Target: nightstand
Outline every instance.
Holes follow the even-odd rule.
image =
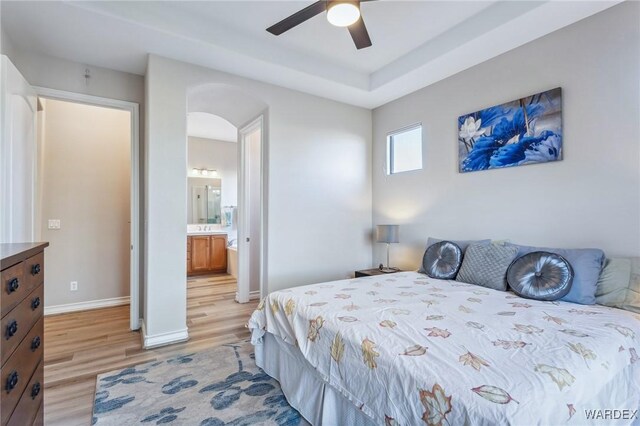
[[[355,271],[355,276],[356,278],[363,277],[381,275],[385,275],[394,273],[399,272],[403,272],[400,270],[395,270],[391,272],[384,272],[378,268],[371,268],[373,269],[359,270]]]

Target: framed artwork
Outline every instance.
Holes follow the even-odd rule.
[[[503,104],[460,116],[458,122],[459,168],[460,173],[549,162],[562,160],[562,104],[561,87],[550,90]]]

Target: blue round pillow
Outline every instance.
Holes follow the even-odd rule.
[[[423,269],[429,277],[437,279],[449,280],[455,278],[459,270],[462,263],[462,249],[456,244],[449,241],[441,241],[428,247],[423,257]]]
[[[542,251],[536,251],[524,255],[513,261],[507,270],[507,281],[512,290],[521,297],[546,301],[551,301],[559,299],[569,293],[573,282],[574,272],[569,262],[560,255]]]

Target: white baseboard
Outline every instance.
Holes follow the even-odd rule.
[[[251,291],[249,294],[249,300],[256,300],[260,299],[260,291],[258,290],[256,291]],[[238,301],[239,297],[239,295],[237,291],[235,297],[236,302]]]
[[[147,334],[146,326],[144,321],[141,322],[141,331],[142,345],[144,349],[149,349],[181,342],[187,341],[189,337],[187,328],[173,332],[163,333],[151,336]]]
[[[130,299],[129,295],[124,297],[120,297],[105,299],[82,302],[50,306],[45,306],[44,311],[45,316],[88,310],[125,305],[130,304]]]

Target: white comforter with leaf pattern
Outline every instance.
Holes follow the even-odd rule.
[[[523,299],[509,292],[502,292],[464,283],[431,279],[422,274],[407,272],[390,275],[332,282],[294,288],[272,293],[262,302],[249,321],[253,343],[258,344],[266,331],[298,347],[304,357],[332,387],[338,390],[378,424],[480,425],[509,424],[594,424],[617,416],[616,424],[640,424],[640,339],[640,316],[617,309],[560,302],[545,302]]]

